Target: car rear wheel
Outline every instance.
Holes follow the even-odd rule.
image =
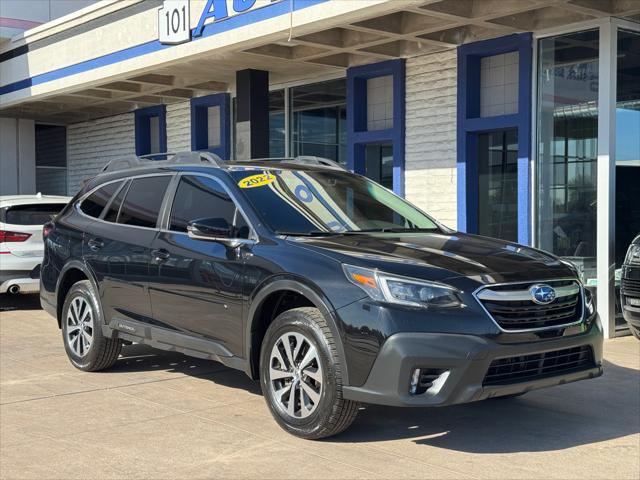
[[[66,353],[70,361],[76,368],[86,371],[97,371],[106,369],[112,366],[119,356],[122,346],[121,340],[105,337],[102,333],[102,317],[99,303],[92,286],[88,280],[84,280],[73,285],[66,296],[61,318],[62,334]]]
[[[321,312],[315,308],[306,307],[289,310],[283,313],[276,318],[267,331],[261,350],[260,375],[263,393],[272,414],[281,427],[290,433],[303,438],[318,439],[338,434],[350,426],[358,413],[358,404],[342,398],[342,369],[335,345],[335,340]]]

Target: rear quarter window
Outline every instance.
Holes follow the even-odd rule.
[[[42,204],[37,204],[17,205],[4,208],[1,217],[4,222],[8,224],[19,225],[42,225],[50,221],[64,208],[66,204],[60,203],[44,203]]]
[[[121,181],[116,181],[99,188],[92,193],[81,202],[80,209],[83,213],[91,217],[99,218],[104,208],[123,182]]]

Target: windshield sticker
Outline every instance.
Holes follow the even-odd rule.
[[[238,183],[239,188],[254,188],[263,186],[267,185],[271,183],[276,179],[275,175],[268,173],[259,174],[250,176],[241,179]]]

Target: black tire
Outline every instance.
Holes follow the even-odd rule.
[[[640,340],[640,329],[628,323],[629,329],[632,334],[636,339]]]
[[[349,427],[357,416],[359,403],[343,399],[342,388],[342,368],[332,333],[320,311],[316,308],[304,307],[290,310],[283,313],[276,318],[267,330],[261,349],[260,376],[262,389],[265,399],[274,418],[283,429],[296,436],[307,439],[318,439],[336,435]],[[317,354],[317,361],[321,367],[322,386],[319,399],[313,412],[305,418],[296,418],[288,414],[278,403],[270,383],[271,352],[280,338],[289,333],[302,334],[309,343],[315,347]],[[295,400],[302,401],[299,395]],[[301,378],[305,374],[300,373]]]
[[[100,304],[89,280],[83,280],[73,285],[66,296],[62,312],[61,320],[63,343],[70,362],[77,368],[84,371],[100,371],[111,367],[119,357],[122,346],[121,339],[105,337],[102,333],[103,318]],[[68,339],[68,332],[70,328],[67,321],[72,303],[76,299],[80,302],[85,301],[86,308],[90,308],[93,321],[91,330],[91,342],[88,348],[80,355],[73,350]]]

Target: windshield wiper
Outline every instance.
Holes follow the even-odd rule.
[[[384,228],[379,228],[356,230],[349,230],[340,233],[345,234],[349,234],[372,233],[409,233],[413,232],[417,233],[424,232],[438,232],[441,230],[437,227],[431,228],[427,228],[393,227],[382,227]]]
[[[341,232],[326,231],[314,230],[303,232],[283,231],[277,230],[275,233],[279,235],[288,236],[326,236],[339,235]]]

